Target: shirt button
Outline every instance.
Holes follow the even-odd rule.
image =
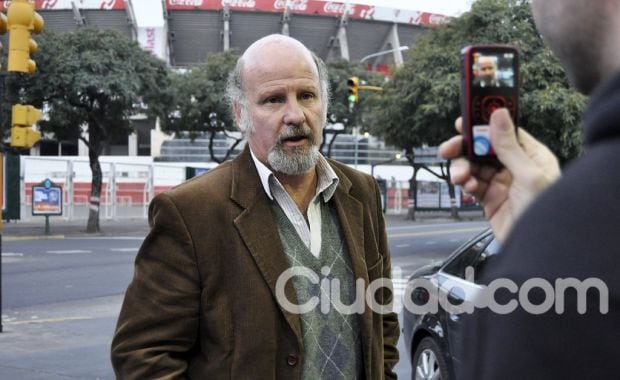
[[[287,356],[287,364],[290,366],[296,366],[299,360],[298,356],[294,355],[295,354],[291,354]]]

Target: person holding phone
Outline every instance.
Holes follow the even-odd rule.
[[[616,378],[618,351],[620,344],[620,237],[620,222],[620,171],[616,167],[620,158],[620,0],[589,1],[585,0],[533,0],[532,5],[537,26],[546,42],[562,62],[572,84],[580,91],[591,96],[588,109],[584,116],[585,154],[568,166],[561,177],[557,161],[547,148],[522,129],[517,133],[507,110],[499,109],[492,114],[490,121],[490,137],[501,167],[475,164],[462,158],[462,136],[457,136],[441,145],[440,152],[446,159],[455,159],[451,180],[481,201],[496,236],[503,244],[501,253],[488,263],[481,281],[510,280],[516,288],[506,289],[493,300],[503,305],[518,299],[519,305],[511,312],[502,315],[483,308],[464,318],[466,355],[458,371],[460,379],[527,379]],[[532,288],[526,293],[528,300],[517,294],[531,284],[531,280],[543,280],[556,288]],[[525,302],[547,308],[539,313],[526,312]],[[588,282],[601,281],[607,290],[588,288]],[[556,285],[573,279],[574,288],[566,290]],[[457,131],[462,127],[461,119],[456,121]]]

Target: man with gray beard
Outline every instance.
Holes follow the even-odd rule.
[[[390,277],[391,265],[378,187],[373,178],[322,156],[319,151],[328,105],[329,93],[326,69],[323,62],[298,41],[281,35],[270,35],[253,43],[239,60],[229,79],[228,94],[236,122],[247,138],[247,147],[238,157],[201,176],[156,197],[150,207],[149,220],[152,228],[137,256],[135,273],[126,295],[112,346],[112,361],[118,378],[174,378],[178,377],[218,379],[258,378],[307,379],[371,379],[396,378],[392,370],[398,359],[396,344],[399,336],[397,316],[389,310],[393,295],[387,286],[372,292],[373,303],[365,302],[369,283]]]

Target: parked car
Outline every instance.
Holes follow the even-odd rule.
[[[430,264],[415,271],[409,279],[404,297],[410,299],[403,299],[404,309],[403,334],[412,366],[412,378],[417,380],[430,379],[453,380],[458,370],[462,356],[459,352],[463,348],[461,316],[473,304],[472,300],[483,286],[475,282],[488,260],[499,251],[499,244],[490,230],[486,230],[458,248],[446,260]],[[434,311],[432,306],[437,306]]]

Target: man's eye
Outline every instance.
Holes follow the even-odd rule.
[[[310,92],[305,92],[307,93],[303,93],[301,97],[304,100],[310,100],[315,98],[315,94]]]
[[[282,97],[276,96],[272,96],[265,99],[265,103],[272,103],[270,104],[281,103],[282,101]]]

